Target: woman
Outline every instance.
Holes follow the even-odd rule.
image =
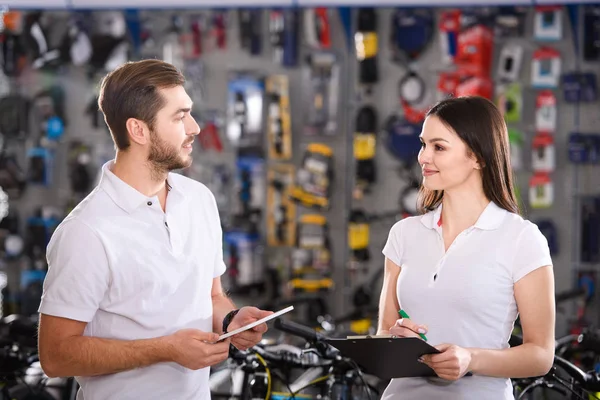
[[[418,157],[423,176],[418,206],[423,215],[404,219],[393,226],[383,252],[385,256],[385,274],[380,302],[378,334],[391,334],[402,337],[419,337],[420,332],[441,354],[423,356],[422,361],[437,373],[436,378],[404,378],[392,380],[382,397],[383,400],[438,399],[513,400],[511,378],[538,376],[548,372],[553,362],[555,317],[553,269],[547,241],[536,226],[520,216],[513,189],[507,129],[502,116],[493,103],[481,97],[464,97],[442,100],[427,113],[421,136],[422,147]],[[508,341],[518,312],[523,330],[523,345],[509,349]],[[410,318],[399,318],[399,310],[403,310]]]

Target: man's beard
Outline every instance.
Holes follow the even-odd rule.
[[[160,179],[165,173],[172,171],[189,167],[192,161],[190,156],[187,160],[182,157],[181,152],[181,148],[176,148],[166,142],[161,140],[156,132],[152,130],[150,132],[151,144],[148,159],[153,175]]]

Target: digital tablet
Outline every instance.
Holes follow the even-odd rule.
[[[227,333],[220,336],[219,341],[240,333],[244,331],[252,328],[266,322],[270,320],[278,317],[294,309],[293,305],[272,314],[266,317],[256,321],[249,324]]]

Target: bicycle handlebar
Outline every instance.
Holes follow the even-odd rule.
[[[309,342],[320,342],[325,340],[327,338],[325,336],[317,332],[313,329],[300,324],[296,323],[292,321],[287,321],[277,318],[274,323],[275,328],[279,330],[304,339]]]
[[[594,374],[590,374],[582,370],[574,364],[559,356],[554,356],[554,366],[558,366],[560,368],[581,385],[582,388],[588,391],[595,392],[600,391],[600,380],[598,376]]]

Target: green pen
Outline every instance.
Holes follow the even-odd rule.
[[[407,313],[403,310],[399,310],[398,312],[401,317],[406,319],[410,319],[410,318]],[[427,337],[424,334],[420,333],[419,332],[419,336],[424,340],[427,341]]]

